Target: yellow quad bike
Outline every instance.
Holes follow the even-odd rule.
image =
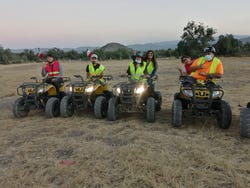
[[[250,103],[249,101],[246,107],[241,109],[240,114],[240,135],[244,137],[250,138]]]
[[[58,94],[54,85],[53,84],[49,84],[44,81],[46,81],[45,79],[39,80],[35,77],[31,77],[32,82],[25,82],[18,87],[17,90],[17,94],[22,97],[20,97],[14,101],[12,112],[13,110],[13,115],[18,118],[25,117],[26,117],[31,109],[45,109],[46,115],[51,118],[59,116],[60,112],[60,103],[61,97],[65,95],[64,92],[64,87],[63,83],[65,82],[70,80],[69,78],[65,77],[62,78],[63,84],[62,82],[61,86]]]
[[[175,94],[174,99],[172,106],[172,123],[173,127],[180,127],[182,124],[183,112],[191,112],[190,115],[194,115],[195,117],[200,116],[208,116],[215,115],[217,122],[218,126],[223,129],[228,129],[231,124],[232,114],[230,105],[226,101],[222,100],[224,93],[223,89],[220,85],[216,85],[215,83],[210,80],[207,80],[203,82],[198,82],[193,78],[189,76],[181,76],[180,79],[181,84],[180,88],[180,92]]]
[[[61,116],[65,117],[69,117],[73,115],[75,110],[82,109],[84,110],[89,109],[94,110],[95,117],[100,119],[106,117],[107,111],[108,100],[110,99],[111,95],[111,91],[108,90],[108,81],[114,78],[110,75],[105,75],[101,77],[99,76],[93,76],[90,78],[86,80],[85,81],[81,75],[74,75],[75,77],[80,79],[78,81],[70,82],[65,88],[65,92],[67,95],[62,98],[60,106],[60,110]]]
[[[155,81],[156,81],[157,77],[156,75],[155,77],[151,78],[141,77],[138,81],[134,81],[130,79],[126,82],[121,82],[117,84],[113,87],[113,96],[109,101],[107,117],[109,121],[114,121],[118,118],[119,114],[125,112],[129,113],[138,112],[142,112],[146,114],[146,118],[148,122],[154,122],[156,118],[155,112],[160,111],[161,107],[162,100],[161,93],[158,91],[152,91],[150,84]]]

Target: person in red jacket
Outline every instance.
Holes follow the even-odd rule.
[[[181,75],[182,76],[186,76],[191,74],[190,68],[193,62],[192,58],[188,56],[182,56],[181,59],[181,61],[184,66],[182,67],[177,67],[177,68],[179,71]]]
[[[57,93],[59,93],[59,89],[62,82],[62,68],[60,64],[55,58],[52,54],[48,53],[47,56],[47,61],[46,63],[42,68],[41,74],[44,78],[45,76],[45,81],[46,83],[50,83],[54,85],[55,85],[56,89],[57,89]]]

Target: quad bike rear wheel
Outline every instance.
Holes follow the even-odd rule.
[[[178,99],[176,99],[173,101],[172,108],[172,126],[175,127],[180,127],[182,123],[182,101]]]
[[[50,97],[46,104],[45,110],[47,117],[51,118],[56,117],[58,117],[60,114],[60,102],[58,98],[54,97],[51,98]]]
[[[96,118],[101,119],[105,117],[106,117],[107,113],[107,102],[105,97],[104,96],[100,96],[96,98],[94,105],[94,113]]]
[[[62,117],[71,117],[74,113],[74,108],[73,101],[72,97],[68,96],[64,96],[61,101],[60,106],[60,113]]]
[[[118,111],[116,102],[116,98],[112,97],[109,101],[108,106],[107,115],[107,119],[110,121],[114,121],[116,120],[118,115]]]
[[[23,97],[19,97],[21,98],[16,99],[13,105],[13,109],[12,109],[14,117],[20,118],[22,117],[26,117],[28,114],[30,110],[29,108],[25,106],[25,99]]]
[[[148,122],[154,122],[155,120],[155,112],[156,108],[155,99],[153,97],[149,97],[147,100],[147,103],[146,116]]]
[[[240,135],[244,137],[250,138],[250,108],[243,108],[242,110],[241,108],[240,115]]]
[[[231,124],[232,114],[230,104],[223,100],[221,100],[220,105],[219,112],[217,116],[217,122],[219,127],[223,129],[227,129],[229,128]]]

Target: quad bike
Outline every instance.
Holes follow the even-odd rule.
[[[183,112],[191,112],[192,115],[197,116],[208,116],[215,115],[217,122],[218,126],[223,129],[227,129],[230,127],[231,123],[232,114],[230,105],[226,101],[222,100],[224,93],[223,88],[210,80],[207,80],[203,82],[198,82],[193,78],[189,76],[181,76],[180,79],[181,84],[180,88],[180,92],[175,94],[174,99],[172,106],[172,123],[173,127],[180,127],[182,124]]]
[[[246,108],[241,109],[240,114],[240,135],[244,137],[250,138],[250,103],[249,101],[246,107]]]
[[[161,93],[158,91],[152,91],[151,86],[150,88],[151,83],[156,81],[157,77],[156,76],[152,78],[148,78],[142,77],[139,80],[135,81],[129,79],[127,82],[123,82],[116,84],[113,88],[113,97],[109,100],[107,116],[108,120],[113,121],[115,121],[120,113],[125,112],[142,112],[146,113],[146,118],[148,122],[154,122],[156,118],[155,112],[160,111],[161,107],[162,100]]]
[[[111,92],[108,89],[107,81],[111,80],[113,76],[109,75],[105,75],[101,77],[99,76],[93,76],[87,80],[85,82],[81,75],[73,75],[77,78],[79,78],[79,80],[72,82],[71,82],[65,87],[65,91],[67,95],[63,97],[61,101],[60,108],[61,116],[65,117],[69,117],[72,116],[75,110],[80,109],[86,110],[87,109],[93,109],[94,111],[95,116],[100,119],[106,117],[107,111],[108,100],[109,100],[111,96]]]
[[[25,117],[26,117],[31,109],[45,109],[46,115],[51,118],[59,116],[60,112],[60,102],[61,98],[65,95],[64,92],[64,85],[63,83],[69,81],[69,78],[65,77],[62,78],[62,83],[58,93],[56,87],[52,84],[50,84],[46,83],[46,79],[38,80],[35,76],[30,78],[34,81],[29,82],[25,82],[18,87],[17,90],[17,95],[22,96],[17,99],[16,99],[13,105],[13,109],[12,109],[14,116],[18,118]]]

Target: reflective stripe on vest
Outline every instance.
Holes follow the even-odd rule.
[[[92,75],[98,75],[102,74],[102,73],[105,69],[106,68],[102,65],[101,65],[96,69],[94,68],[93,63],[92,63],[88,65],[89,73]]]
[[[59,63],[58,61],[54,61],[52,64],[48,63],[45,65],[45,71],[47,72],[48,76],[53,77],[54,77],[58,76],[60,72],[59,67]]]
[[[148,74],[151,74],[155,68],[154,64],[151,60],[148,65],[147,63],[147,69],[146,70]]]
[[[216,73],[217,66],[219,65],[220,61],[218,58],[214,57],[212,61],[212,63],[210,67],[209,73],[211,74]],[[202,58],[199,58],[197,65],[198,66],[202,65],[206,60],[204,57],[200,57]],[[195,72],[193,72],[192,71],[191,76],[195,74]]]
[[[136,70],[135,71],[135,66],[133,62],[130,62],[129,66],[130,68],[131,79],[134,80],[139,80],[140,78],[140,76],[144,75],[144,71],[146,67],[146,62],[141,62],[143,63],[142,67],[141,65],[138,66]]]

